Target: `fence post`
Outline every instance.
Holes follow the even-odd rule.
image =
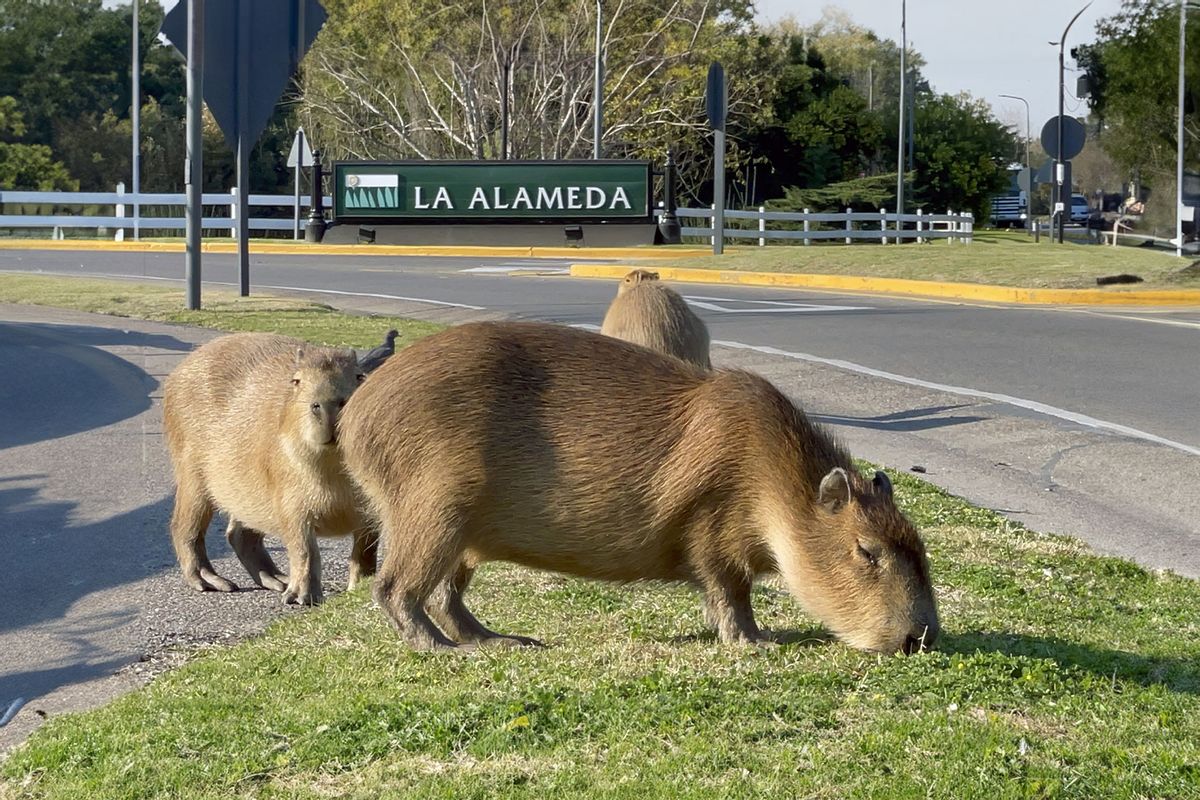
[[[950,218],[947,224],[947,229],[948,233],[947,240],[948,244],[953,244],[955,240],[955,235],[957,228],[957,223],[953,218],[954,210],[947,208],[947,214]]]
[[[125,216],[125,206],[120,197],[125,194],[125,186],[124,182],[119,182],[116,186],[116,192],[118,196],[118,201],[115,207],[115,217],[123,219]],[[124,226],[118,226],[113,241],[124,241]]]
[[[240,187],[235,186],[231,188],[231,198],[229,215],[231,222],[230,234],[233,239],[237,239],[238,226],[237,223],[238,191]]]
[[[917,234],[916,239],[916,243],[920,244],[924,242],[924,238],[920,235],[923,231],[923,209],[917,208],[917,215],[916,228]]]
[[[759,215],[758,226],[760,233],[765,232],[766,228],[765,224],[766,222],[764,214],[765,214],[765,206],[759,206],[758,209]],[[760,247],[765,246],[765,237],[760,236],[758,241]]]
[[[969,245],[973,242],[973,212],[967,212],[967,219],[965,223],[966,227],[966,234],[967,232],[965,243]]]
[[[886,219],[887,213],[885,209],[881,208],[880,211],[881,218],[880,223],[881,239],[882,245],[887,245],[889,242],[889,238],[887,235],[887,221]],[[898,236],[896,241],[899,242]]]
[[[810,212],[810,208],[804,208],[802,213],[806,216],[803,221],[803,226],[805,234],[806,234],[803,240],[804,247],[810,245],[811,240],[807,234],[810,232],[810,221],[807,216]]]
[[[852,224],[851,220],[849,216],[852,212],[851,207],[846,208],[847,219],[846,217],[845,228],[848,233],[852,230]],[[847,236],[845,239],[845,242],[848,246],[852,241],[851,237]]]

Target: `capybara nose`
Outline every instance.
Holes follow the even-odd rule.
[[[919,638],[909,635],[905,639],[902,649],[905,655],[909,655],[918,652],[922,649],[921,641]]]

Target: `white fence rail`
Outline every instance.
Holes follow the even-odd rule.
[[[47,228],[54,229],[55,238],[59,238],[63,229],[96,229],[98,235],[112,235],[119,240],[124,238],[126,231],[180,231],[186,229],[186,195],[181,193],[126,193],[122,184],[113,192],[58,192],[0,191],[0,229],[20,229]],[[303,231],[307,224],[306,216],[310,205],[309,196],[279,195],[262,195],[250,194],[247,204],[252,208],[286,208],[291,212],[286,216],[265,217],[250,215],[249,230],[296,230]],[[236,237],[236,189],[229,193],[204,193],[201,202],[207,213],[218,215],[202,217],[202,228],[207,231],[225,231]],[[96,206],[111,207],[111,213],[96,213]],[[20,213],[4,213],[11,206],[17,206]],[[323,200],[327,207],[333,202],[329,196]],[[159,215],[168,210],[174,210],[170,216]]]
[[[750,220],[758,223],[755,228],[730,228],[727,223],[723,233],[726,238],[757,239],[758,246],[765,246],[768,240],[800,240],[805,245],[821,240],[843,240],[847,245],[856,240],[874,240],[886,244],[904,239],[920,241],[939,239],[969,244],[972,240],[974,219],[972,214],[948,211],[944,214],[925,214],[920,208],[916,214],[899,215],[882,210],[871,212],[855,212],[849,208],[843,213],[783,212],[771,212],[760,206],[757,211],[725,210],[725,220]],[[703,227],[685,225],[681,229],[682,235],[707,238],[711,242],[715,234],[714,210],[682,207],[675,212],[680,219],[702,219],[710,221]],[[783,222],[803,225],[802,229],[768,229],[768,222]]]
[[[0,191],[0,230],[50,228],[58,238],[64,229],[95,229],[98,234],[124,239],[127,231],[181,231],[187,227],[183,211],[187,197],[181,193],[127,193],[120,184],[115,192],[56,192]],[[829,213],[793,212],[770,212],[761,207],[756,211],[726,210],[725,220],[757,221],[755,228],[725,227],[724,236],[731,239],[757,239],[758,246],[765,246],[768,240],[800,240],[804,245],[823,240],[895,242],[905,238],[920,241],[939,239],[971,243],[974,220],[970,213],[925,214],[921,209],[915,214],[898,215],[884,211]],[[250,230],[304,230],[310,202],[308,196],[252,194],[247,201],[252,208],[287,208],[293,213],[274,217],[250,216]],[[207,212],[216,215],[203,217],[202,226],[206,231],[227,231],[231,237],[236,235],[236,192],[203,194],[202,202]],[[713,235],[713,209],[681,208],[676,211],[680,219],[707,220],[705,226],[683,226],[682,235],[707,238],[711,242]],[[802,229],[780,229],[767,227],[770,222],[802,225]],[[96,207],[111,207],[111,213],[96,213]],[[13,205],[22,213],[3,213]],[[324,197],[326,207],[332,207],[332,198]],[[175,212],[167,217],[161,214],[168,210]]]

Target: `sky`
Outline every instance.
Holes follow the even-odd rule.
[[[1020,135],[1025,129],[1025,105],[1019,101],[1002,98],[1001,94],[1019,95],[1028,101],[1030,123],[1035,141],[1044,123],[1058,113],[1058,47],[1048,43],[1057,42],[1073,15],[1086,5],[1087,0],[1006,0],[987,2],[976,0],[906,0],[907,33],[910,49],[920,53],[927,63],[922,72],[936,92],[952,94],[964,91],[989,103],[1000,121],[1014,125]],[[848,14],[855,23],[876,33],[879,38],[901,42],[901,0],[841,0],[833,3],[816,0],[756,0],[759,20],[772,21],[792,15],[804,26],[820,20],[825,7],[837,8]],[[1064,109],[1067,115],[1084,116],[1087,112],[1086,102],[1073,97],[1077,75],[1070,54],[1070,47],[1095,41],[1095,23],[1119,10],[1121,0],[1094,0],[1071,28],[1066,40]]]

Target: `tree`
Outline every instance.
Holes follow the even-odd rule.
[[[15,190],[48,191],[60,190],[71,191],[78,188],[78,182],[72,178],[62,163],[54,160],[51,149],[45,145],[14,142],[27,132],[22,115],[18,110],[15,97],[0,97],[0,188]]]
[[[1099,141],[1102,147],[1127,174],[1138,174],[1156,189],[1146,209],[1151,216],[1158,210],[1173,221],[1177,134],[1177,102],[1179,3],[1159,0],[1124,0],[1120,11],[1097,24],[1097,42],[1077,49],[1075,57],[1088,74],[1092,88],[1088,103],[1101,122]],[[1200,164],[1200,24],[1189,24],[1187,34],[1186,90],[1184,138],[1185,164]]]
[[[939,209],[970,210],[979,218],[985,216],[989,197],[1003,190],[1009,182],[1007,171],[1008,156],[1015,146],[1013,133],[994,119],[987,104],[964,93],[959,95],[918,95],[915,118],[914,155],[915,169],[914,202],[929,208]]]
[[[507,96],[509,157],[558,159],[590,156],[592,148],[593,66],[596,4],[590,0],[514,0],[504,3],[470,0],[328,0],[330,17],[305,66],[301,118],[317,143],[337,158],[502,158],[504,105]],[[606,157],[660,157],[669,143],[679,146],[685,183],[694,187],[703,172],[706,131],[703,112],[703,94],[708,63],[721,59],[734,79],[729,86],[731,123],[759,112],[766,82],[754,69],[766,44],[752,36],[752,7],[748,0],[628,0],[605,4],[603,38],[606,65],[603,144]]]

